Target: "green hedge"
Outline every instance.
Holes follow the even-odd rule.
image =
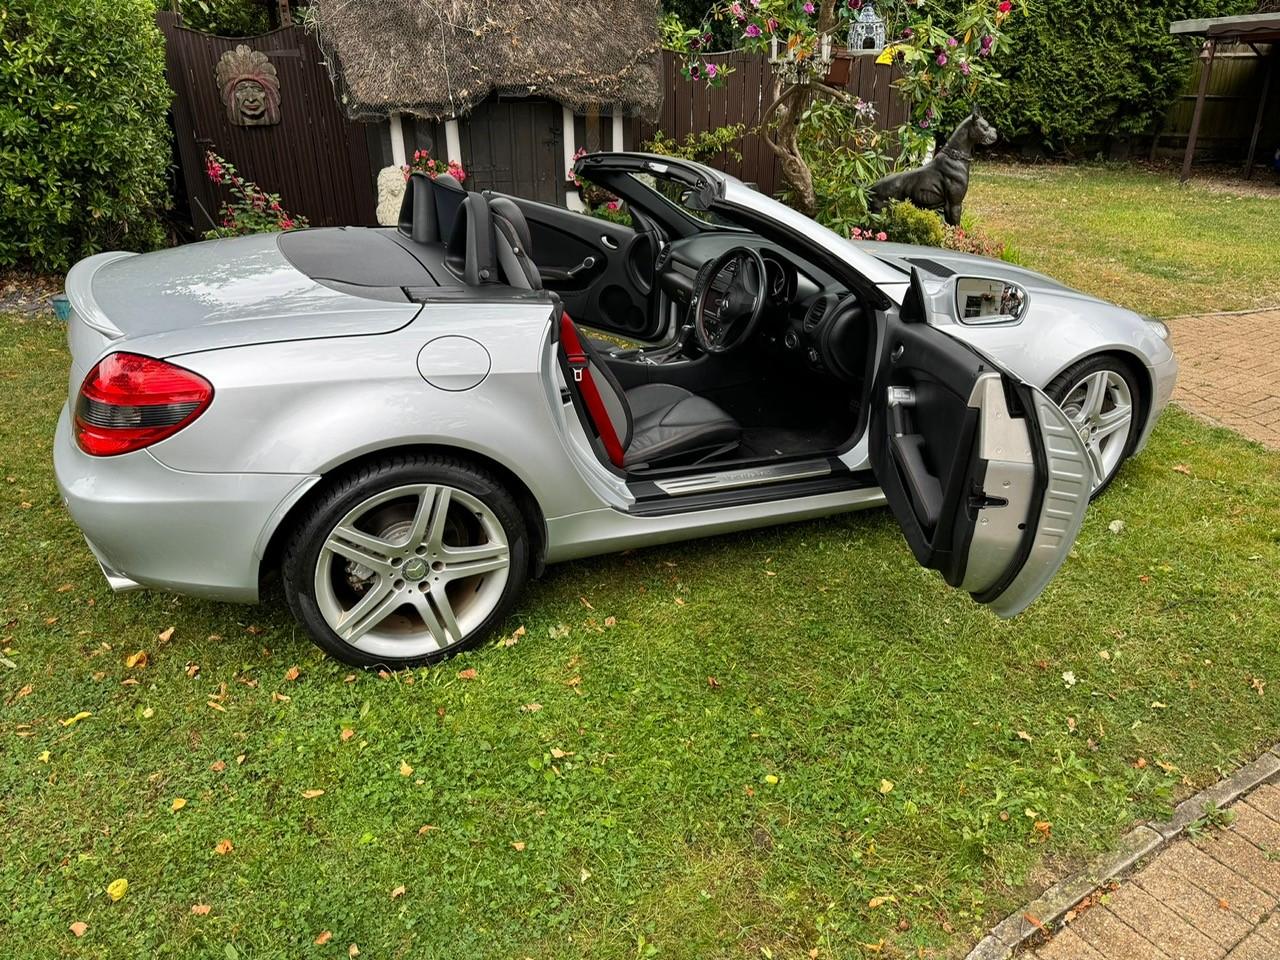
[[[167,204],[170,149],[166,114],[171,94],[164,77],[164,42],[154,22],[154,3],[147,0],[7,0],[0,7],[0,266],[22,264],[45,270],[63,270],[80,257],[108,248],[149,249],[164,239],[157,213]]]
[[[1005,139],[1028,138],[1042,142],[1049,150],[1060,150],[1117,134],[1152,133],[1187,82],[1198,43],[1169,35],[1169,24],[1175,20],[1242,13],[1254,8],[1254,0],[1044,0],[1030,0],[1025,14],[1019,11],[1009,20],[1007,49],[1000,52],[999,67],[1010,84],[985,107]]]

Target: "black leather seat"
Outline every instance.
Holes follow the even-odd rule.
[[[561,323],[561,350],[587,411],[587,417],[614,465],[628,469],[699,462],[734,450],[740,441],[741,428],[733,418],[714,403],[674,384],[647,384],[624,390],[589,338],[580,335],[566,314]],[[542,289],[541,276],[531,255],[531,234],[526,220],[518,205],[508,197],[489,196],[488,211],[494,225],[494,254],[498,271],[507,284],[522,289]]]

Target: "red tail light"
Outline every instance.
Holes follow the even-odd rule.
[[[86,453],[96,456],[111,456],[138,450],[171,436],[196,419],[208,406],[213,396],[213,386],[201,376],[165,361],[119,351],[105,357],[90,371],[81,387],[75,410],[75,430],[77,443]]]

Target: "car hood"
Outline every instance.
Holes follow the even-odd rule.
[[[416,304],[379,301],[336,290],[300,273],[281,253],[274,233],[196,243],[147,254],[107,253],[79,262],[68,275],[66,289],[72,307],[80,321],[110,340],[127,339],[132,346],[145,341],[153,356],[292,339],[389,333],[409,323],[420,309]]]
[[[1067,286],[1043,274],[1001,260],[929,246],[874,242],[864,243],[858,244],[864,251],[892,264],[904,273],[903,282],[907,282],[912,268],[919,268],[926,287],[933,291],[954,276],[979,277],[1010,281],[1019,285],[1031,292],[1048,293],[1099,302],[1106,302]]]

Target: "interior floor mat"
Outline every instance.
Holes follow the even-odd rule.
[[[764,458],[830,451],[842,446],[849,438],[851,431],[847,428],[828,424],[811,427],[752,427],[743,429],[737,455],[744,457]]]

